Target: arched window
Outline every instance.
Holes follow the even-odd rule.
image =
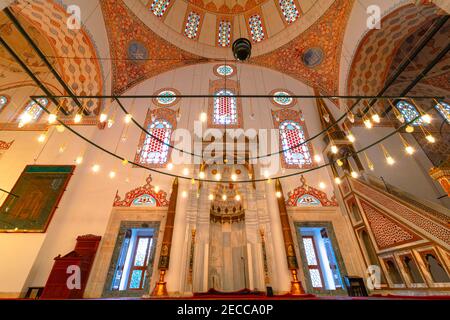
[[[281,10],[285,19],[287,23],[292,23],[296,21],[299,16],[299,12],[295,4],[294,0],[278,0]]]
[[[31,100],[26,106],[23,111],[18,118],[18,122],[22,124],[24,124],[37,121],[40,117],[43,111],[43,109],[33,100]],[[45,98],[40,98],[38,99],[37,99],[42,106],[46,107],[48,104],[48,100]]]
[[[450,123],[450,105],[442,101],[440,101],[435,107],[436,109],[447,122],[448,123]]]
[[[408,123],[414,119],[420,116],[420,114],[416,108],[411,104],[405,101],[399,101],[396,106],[399,111],[403,116]],[[416,126],[424,124],[421,118],[418,118],[418,119],[410,124]]]
[[[253,15],[249,18],[249,25],[252,38],[254,42],[259,42],[263,40],[265,36],[263,28],[261,16],[257,14]]]
[[[2,95],[0,97],[0,112],[8,103],[9,102],[7,97]]]
[[[185,27],[185,34],[188,38],[192,39],[196,39],[198,30],[200,23],[200,19],[201,19],[200,15],[192,11],[188,15]]]
[[[286,164],[291,165],[299,165],[299,166],[312,164],[310,152],[307,144],[304,143],[305,139],[305,134],[303,128],[297,123],[290,120],[282,122],[279,126],[282,147]]]
[[[153,0],[152,5],[151,3],[150,9],[153,13],[155,15],[158,17],[162,17],[164,14],[170,3],[170,0]]]
[[[159,165],[164,164],[168,161],[169,147],[172,131],[172,126],[167,120],[163,119],[157,119],[148,126],[147,130],[151,135],[147,134],[143,145],[140,154],[140,164]],[[157,137],[158,139],[153,138]]]
[[[222,47],[227,47],[230,45],[231,41],[231,22],[225,20],[221,20],[219,24],[218,37],[218,45]]]
[[[235,94],[231,90],[221,89],[215,93],[216,97],[214,97],[214,124],[223,125],[234,125],[238,123],[237,114],[237,102],[236,97],[230,97]]]

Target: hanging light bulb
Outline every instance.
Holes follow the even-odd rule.
[[[114,178],[116,177],[116,172],[114,171],[110,171],[109,174],[109,178],[113,179]]]
[[[356,122],[355,121],[355,117],[354,115],[350,110],[347,115],[348,120],[352,123]]]
[[[338,177],[337,176],[334,180],[337,185],[338,183],[338,185],[342,183],[341,179]]]
[[[222,195],[222,200],[225,201],[227,200],[227,195],[225,194]]]
[[[374,113],[371,118],[372,118],[372,120],[376,123],[380,123],[381,121],[381,120],[380,116],[376,113]]]
[[[395,160],[396,159],[392,158],[392,156],[388,156],[387,155],[386,160],[389,165],[393,165],[395,164]]]
[[[421,118],[425,123],[430,124],[431,124],[432,120],[432,117],[428,114],[424,114],[424,116],[423,114]]]
[[[371,129],[373,126],[373,125],[370,119],[365,116],[363,118],[363,122],[367,129]]]
[[[155,186],[154,189],[154,190],[157,194],[160,190],[160,187],[159,186]]]
[[[235,181],[237,180],[237,176],[234,172],[231,176],[231,178],[234,182]]]
[[[83,156],[79,156],[75,159],[75,163],[79,165],[83,162]]]
[[[369,170],[374,171],[374,166],[372,162],[367,155],[366,151],[365,153],[364,151],[364,155],[366,159],[367,165],[369,169]]]
[[[347,137],[348,140],[352,143],[354,143],[356,140],[355,136],[353,135],[351,131],[349,131]]]
[[[51,124],[55,123],[57,119],[57,118],[56,114],[51,113],[50,115],[49,113],[48,119],[48,123]]]
[[[78,113],[77,113],[74,118],[74,123],[80,123],[82,119],[82,115]]]
[[[205,172],[204,171],[200,171],[199,173],[199,177],[200,179],[204,179],[205,177]]]
[[[103,123],[107,120],[107,114],[105,113],[101,113],[99,119],[100,122]]]
[[[405,147],[405,152],[410,155],[414,154],[415,150],[412,146],[409,145]]]
[[[268,170],[265,170],[263,174],[266,179],[268,179],[270,176],[270,174]]]
[[[206,122],[207,118],[207,114],[205,112],[201,112],[200,117],[200,121],[202,122]]]
[[[337,146],[333,144],[331,147],[331,151],[333,154],[337,154],[339,150]]]
[[[196,181],[193,177],[191,180],[191,184],[194,185],[196,184]],[[200,197],[198,195],[197,193],[197,197]]]
[[[324,182],[320,182],[319,184],[319,188],[321,189],[325,189],[326,188],[326,184]]]
[[[183,175],[187,176],[189,173],[189,169],[188,168],[184,168],[183,171]]]
[[[62,125],[57,125],[56,128],[57,132],[60,133],[61,133],[65,131],[65,127]]]
[[[94,173],[95,173],[99,172],[100,168],[101,167],[97,164],[94,164],[91,169]]]
[[[46,134],[40,134],[37,140],[38,140],[38,142],[42,143],[44,142],[46,138]]]
[[[408,144],[408,142],[402,137],[403,136],[399,134],[400,140],[401,138],[403,145],[404,143],[405,151],[408,155],[410,155],[414,154],[415,150],[412,146]]]
[[[381,144],[381,147],[385,157],[386,161],[388,164],[389,165],[394,165],[395,163],[395,159],[389,154],[387,150],[384,146],[385,145]]]
[[[283,197],[282,196],[282,193],[279,191],[276,192],[276,197],[279,198]]]
[[[187,198],[187,192],[186,191],[182,191],[182,198]]]
[[[316,163],[320,163],[322,159],[322,157],[318,154],[317,153],[314,157],[314,159]]]
[[[414,127],[410,125],[408,125],[405,127],[405,131],[408,133],[410,133],[414,132]]]
[[[31,122],[32,118],[32,116],[27,112],[25,112],[25,114],[24,112],[20,118],[19,126],[19,127],[23,127],[26,124],[30,122]],[[22,126],[20,126],[21,125],[22,123]]]
[[[428,142],[431,143],[435,143],[436,141],[435,137],[430,134],[432,133],[427,133],[429,134],[425,136],[427,137],[425,137]]]
[[[338,166],[342,167],[344,163],[343,162],[341,159],[339,159],[335,162],[339,165]]]
[[[126,124],[129,124],[130,123],[132,119],[132,115],[130,114],[126,114],[124,120]]]
[[[169,170],[169,171],[173,169],[173,164],[172,163],[168,163],[167,166],[167,170]]]
[[[130,162],[126,159],[123,159],[122,161],[122,165],[126,165]]]
[[[357,179],[359,176],[358,172],[357,172],[353,170],[351,172],[351,176],[355,179]]]
[[[215,175],[215,179],[218,181],[222,180],[221,179],[221,175],[222,174],[218,173]]]
[[[235,197],[236,202],[237,201],[241,201],[241,197],[238,193]]]
[[[20,121],[19,120],[18,127],[18,128],[22,128],[25,124],[24,122]]]
[[[209,194],[208,199],[211,201],[215,200],[214,199],[214,195],[213,194]]]

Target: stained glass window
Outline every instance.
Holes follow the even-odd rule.
[[[290,23],[296,21],[299,16],[299,12],[293,0],[279,0],[279,4],[284,17],[287,22]]]
[[[0,112],[8,102],[8,100],[6,96],[0,96]]]
[[[157,99],[158,103],[162,104],[163,105],[167,105],[171,104],[175,102],[177,98],[176,97],[176,93],[173,91],[169,90],[165,90],[165,91],[160,92]]]
[[[140,163],[153,165],[158,164],[164,164],[168,161],[169,145],[171,137],[172,129],[172,125],[167,121],[163,119],[157,119],[150,124],[147,130],[151,135],[147,134],[140,154]],[[157,137],[159,139],[156,139],[151,136]]]
[[[263,40],[265,36],[262,24],[262,20],[260,15],[256,14],[249,18],[249,25],[253,41],[258,42],[262,41]]]
[[[309,270],[312,286],[315,288],[323,288],[321,273],[319,268],[320,268],[314,245],[313,237],[303,237],[303,243],[307,262]]]
[[[140,288],[142,275],[143,270],[133,270],[131,276],[129,288],[132,289],[138,289]]]
[[[230,45],[231,39],[231,22],[224,20],[225,21],[220,21],[219,26],[218,38],[218,42],[219,46],[224,47],[226,47]]]
[[[234,70],[233,67],[232,67],[228,65],[220,65],[222,66],[218,66],[216,71],[217,71],[218,74],[222,76],[228,76],[232,74],[233,74]]]
[[[284,154],[285,162],[290,165],[308,165],[312,164],[312,161],[309,149],[307,144],[302,142],[306,141],[305,140],[305,134],[303,128],[298,123],[288,120],[281,123],[279,127],[282,146]]]
[[[33,100],[31,100],[26,106],[24,110],[20,116],[18,118],[18,122],[22,123],[23,124],[37,121],[41,115],[43,111],[43,109]],[[45,98],[40,98],[38,99],[37,99],[42,106],[46,107],[48,104],[48,100]]]
[[[197,34],[200,22],[200,15],[194,12],[190,12],[188,16],[185,28],[185,34],[188,38],[193,39],[197,38]]]
[[[442,101],[440,101],[435,107],[436,109],[449,124],[450,122],[450,105]]]
[[[237,102],[236,97],[227,97],[235,94],[232,91],[224,89],[217,91],[215,95],[220,97],[214,97],[214,124],[225,125],[230,125],[237,124]]]
[[[275,92],[274,95],[273,100],[278,104],[283,106],[287,106],[293,103],[293,99],[288,92],[280,91],[279,92]]]
[[[411,104],[405,101],[399,101],[396,106],[405,119],[405,121],[409,123],[410,122],[415,118],[420,116],[420,114],[415,107]],[[422,118],[418,118],[418,119],[411,123],[411,125],[417,126],[423,124]]]
[[[148,242],[149,244],[149,238],[145,237],[147,238],[139,238],[139,239],[136,250],[134,266],[143,266],[146,260],[145,260],[147,252]]]
[[[304,237],[303,240],[304,247],[308,265],[318,265],[317,258],[315,252],[313,241],[311,238],[308,238]]]
[[[170,0],[153,0],[153,1],[150,8],[154,15],[155,15],[158,17],[162,17],[164,14],[170,3]]]

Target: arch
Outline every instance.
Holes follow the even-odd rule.
[[[10,102],[10,98],[8,96],[4,95],[0,95],[0,113]]]
[[[149,167],[163,167],[169,162],[171,151],[170,147],[172,134],[176,126],[176,111],[161,108],[153,111],[149,110],[146,117],[145,126],[150,135],[143,131],[141,137],[135,159],[136,162]]]
[[[16,121],[19,122],[19,126],[22,126],[28,123],[34,123],[38,121],[42,114],[43,110],[34,100],[30,100],[26,105],[23,110],[17,118]],[[37,99],[42,106],[46,107],[49,104],[48,99],[44,98],[40,98],[38,99]]]
[[[395,105],[398,110],[403,116],[405,120],[405,122],[410,122],[414,119],[420,116],[420,114],[416,107],[409,103],[403,100],[401,100]],[[415,126],[422,125],[424,121],[420,118],[411,123],[411,125]]]
[[[437,111],[446,122],[450,124],[450,105],[443,101],[439,101],[435,106],[435,108]]]
[[[281,146],[283,150],[285,164],[290,166],[295,165],[302,167],[307,166],[312,164],[312,160],[310,152],[307,144],[298,145],[302,143],[306,140],[305,133],[302,126],[298,123],[294,121],[290,120],[286,120],[279,125],[280,136],[281,142]]]

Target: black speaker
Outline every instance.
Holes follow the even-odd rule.
[[[269,287],[266,287],[267,296],[269,297],[273,297],[273,291],[272,287],[268,286]]]

